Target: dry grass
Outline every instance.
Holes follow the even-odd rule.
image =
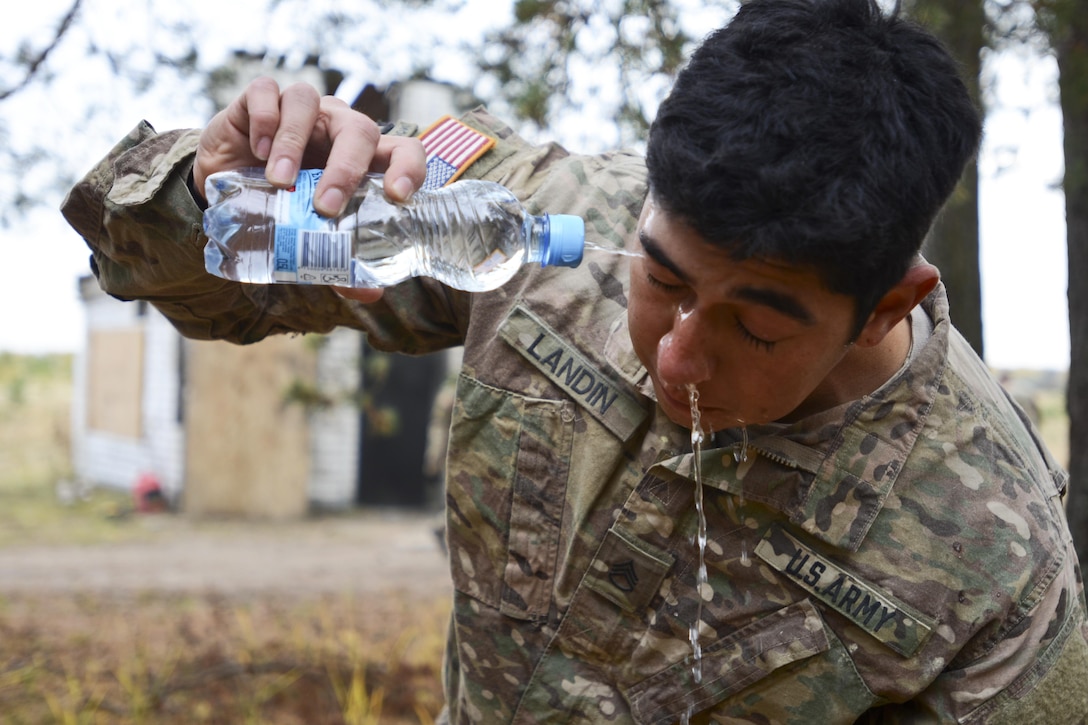
[[[57,502],[57,484],[71,479],[70,437],[71,433],[72,357],[65,355],[31,357],[0,353],[0,546],[35,544],[73,544],[100,543],[146,535],[143,528],[122,515],[131,505],[130,499],[121,493],[100,490],[62,506]]]
[[[1066,406],[1066,400],[1065,389],[1059,390],[1049,390],[1039,393],[1036,398],[1039,414],[1039,428],[1043,437],[1054,456],[1064,466],[1068,466],[1070,453],[1069,442],[1069,422]]]
[[[431,723],[442,706],[440,670],[449,605],[443,600],[409,602],[391,595],[305,597],[304,593],[232,599],[212,594],[15,594],[0,587],[0,723],[7,725],[222,724]],[[56,497],[57,482],[70,479],[70,440],[71,360],[68,356],[26,357],[0,354],[0,547],[111,543],[156,535],[143,517],[122,515],[132,506],[127,496],[102,490],[63,506]]]
[[[447,607],[437,602],[424,607],[395,600],[363,603],[347,597],[328,597],[313,601],[241,601],[212,596],[167,597],[149,594],[132,599],[84,595],[62,599],[31,597],[1,600],[0,621],[0,712],[4,723],[129,724],[263,723],[289,725],[299,724],[432,723],[441,707],[440,666]],[[403,621],[406,610],[413,612],[411,623]]]

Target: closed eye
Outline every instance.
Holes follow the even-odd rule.
[[[684,287],[683,285],[667,284],[651,274],[647,273],[646,278],[649,284],[654,287],[663,291],[673,293],[681,291]]]
[[[766,352],[772,352],[777,342],[766,340],[755,335],[750,332],[738,318],[734,323],[744,341]]]

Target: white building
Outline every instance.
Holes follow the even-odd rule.
[[[161,314],[145,302],[123,303],[104,294],[90,275],[78,282],[86,309],[87,341],[75,363],[72,432],[73,469],[80,485],[131,488],[143,477],[155,478],[170,501],[196,515],[248,515],[278,518],[298,516],[315,507],[325,509],[347,508],[358,500],[363,467],[366,408],[360,413],[364,344],[361,333],[341,329],[328,336],[277,336],[250,346],[184,340]],[[384,93],[391,119],[411,119],[425,125],[443,114],[460,112],[470,103],[457,88],[426,81],[413,81]],[[436,390],[444,373],[431,364],[424,373]],[[398,462],[392,468],[412,478],[413,461]],[[377,495],[377,502],[396,501],[396,497]],[[379,485],[398,487],[399,480]],[[428,380],[414,386],[426,390]]]

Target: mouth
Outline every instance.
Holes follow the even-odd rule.
[[[691,401],[689,391],[685,388],[658,383],[657,392],[658,402],[670,419],[679,424],[689,425],[691,421]]]
[[[657,381],[655,387],[658,403],[670,420],[679,425],[689,428],[693,425],[693,418],[690,391],[685,387],[664,384]],[[737,427],[743,427],[747,425],[746,421],[734,413],[729,412],[729,409],[699,404],[699,415],[702,427],[706,433]]]

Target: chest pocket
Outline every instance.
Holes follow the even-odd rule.
[[[458,394],[450,440],[451,458],[447,474],[448,538],[454,588],[519,620],[546,617],[551,601],[565,504],[575,417],[574,403],[525,397],[485,385],[462,374],[458,382]]]
[[[855,714],[869,708],[876,699],[857,675],[842,644],[826,625],[812,602],[806,599],[774,612],[709,645],[703,652],[699,678],[694,677],[692,663],[689,658],[626,690],[635,721],[643,725],[673,723],[686,717],[692,722],[851,722]]]

